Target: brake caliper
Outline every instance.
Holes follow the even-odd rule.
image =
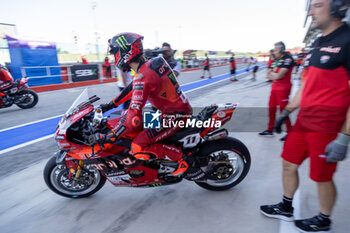
[[[71,160],[67,161],[66,159],[66,166],[69,170],[68,179],[71,180],[72,176],[76,171],[78,166],[74,161]]]

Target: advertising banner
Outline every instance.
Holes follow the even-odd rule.
[[[75,65],[71,67],[72,77],[72,81],[74,82],[87,81],[92,80],[96,80],[99,78],[98,75],[98,65]]]

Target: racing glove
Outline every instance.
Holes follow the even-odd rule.
[[[99,133],[95,133],[95,134],[90,135],[88,139],[88,143],[91,145],[100,144],[104,144],[102,143],[106,142],[106,135],[104,134]]]
[[[343,133],[339,133],[337,137],[337,138],[327,145],[325,152],[325,154],[327,157],[327,163],[329,163],[341,161],[345,159],[347,154],[348,145],[350,141],[350,135],[345,134]]]
[[[288,119],[289,115],[291,112],[285,109],[284,109],[280,115],[275,122],[274,127],[275,132],[279,134],[280,133],[282,132],[282,128],[281,127],[284,122]]]
[[[102,112],[105,112],[111,109],[116,107],[114,103],[113,102],[112,100],[111,102],[106,104],[102,104],[98,107],[101,108]]]

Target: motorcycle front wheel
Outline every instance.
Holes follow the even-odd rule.
[[[201,147],[200,152],[200,157],[205,156],[209,158],[209,164],[206,173],[211,175],[209,177],[215,177],[215,179],[208,179],[204,181],[198,181],[195,183],[203,188],[214,191],[223,191],[231,188],[237,185],[245,178],[249,171],[251,162],[251,159],[249,151],[243,143],[237,139],[231,137],[227,137],[219,140],[205,142]]]
[[[73,178],[69,179],[68,174],[69,174],[69,170],[65,165],[61,164],[56,164],[56,157],[52,157],[47,163],[44,169],[44,179],[47,186],[54,192],[62,196],[72,198],[82,198],[87,197],[95,193],[102,188],[106,181],[106,178],[96,169],[91,167],[87,168],[89,172],[82,170],[81,174],[77,180]]]

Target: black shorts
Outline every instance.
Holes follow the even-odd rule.
[[[260,66],[255,66],[253,70],[253,73],[256,73],[258,71],[259,67]]]
[[[231,69],[231,74],[233,74],[231,75],[236,74],[236,68],[232,68],[234,69]]]
[[[205,66],[204,69],[205,70],[209,71],[210,67],[209,69],[209,66]]]

